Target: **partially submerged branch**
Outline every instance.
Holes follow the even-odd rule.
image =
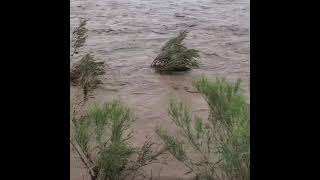
[[[156,69],[158,71],[183,71],[188,70],[195,67],[198,67],[199,65],[197,58],[199,58],[199,56],[198,51],[194,49],[190,49],[184,46],[183,41],[186,37],[187,35],[187,31],[182,31],[178,36],[171,39],[163,46],[160,53],[154,60],[151,65],[151,67]]]
[[[72,56],[77,53],[78,49],[83,46],[85,42],[87,37],[87,33],[88,29],[85,27],[86,25],[87,20],[83,19],[79,21],[81,22],[80,23],[79,25],[73,32],[72,41],[71,41],[73,49],[73,51],[70,56],[70,57],[74,57]]]
[[[84,99],[87,99],[89,93],[91,92],[98,87],[98,85],[102,84],[100,77],[105,74],[104,62],[97,62],[92,55],[88,54],[86,54],[73,68],[70,73],[70,78],[72,85],[77,86],[79,86],[83,91]]]

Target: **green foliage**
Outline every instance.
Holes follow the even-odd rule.
[[[84,151],[82,152],[88,153],[88,146],[90,138],[89,129],[90,123],[91,122],[84,118],[79,120],[78,120],[74,127],[75,131],[74,134],[74,138],[77,143],[81,148]]]
[[[127,137],[125,136],[125,132],[129,129],[131,124],[133,120],[130,116],[130,112],[128,108],[122,105],[120,101],[114,101],[111,103],[107,103],[101,106],[102,107],[96,106],[91,110],[89,117],[93,120],[94,123],[96,138],[98,142],[102,142],[101,138],[103,134],[110,132],[110,142],[114,144],[120,143],[124,141]]]
[[[243,116],[244,108],[246,108],[244,94],[243,96],[242,91],[240,88],[240,79],[235,83],[230,83],[223,79],[218,78],[214,81],[209,80],[204,77],[194,81],[194,85],[199,92],[203,94],[210,108],[210,115],[214,117],[209,118],[212,120],[212,124],[220,123],[226,128],[232,127],[233,121],[237,121],[244,118]]]
[[[106,103],[101,106],[96,106],[92,108],[88,115],[81,119],[73,121],[75,129],[74,134],[75,143],[76,142],[92,164],[91,166],[95,167],[95,173],[92,177],[103,180],[115,180],[121,177],[122,173],[125,169],[129,159],[135,152],[135,149],[128,144],[129,137],[127,132],[133,120],[130,116],[129,109],[123,105],[120,101],[114,101],[110,103]],[[94,135],[98,145],[95,150],[89,152],[89,140],[93,138]],[[95,151],[97,154],[97,158],[94,163],[90,155]],[[94,127],[94,131],[90,135],[90,127]],[[110,137],[103,136],[106,132]]]
[[[107,124],[110,123],[108,119],[109,118],[109,114],[107,113],[110,111],[105,108],[108,106],[109,106],[109,104],[105,104],[105,105],[101,107],[97,106],[96,106],[91,110],[90,114],[90,118],[93,120],[95,128],[96,137],[97,143],[98,141],[101,145],[102,140],[103,139],[101,139],[104,132]]]
[[[194,82],[195,87],[203,94],[209,105],[211,111],[209,119],[217,130],[220,141],[220,145],[222,150],[222,156],[224,157],[224,161],[223,167],[226,173],[230,178],[243,179],[249,179],[250,159],[250,122],[249,107],[245,100],[243,92],[240,88],[240,83],[239,79],[236,83],[230,83],[223,79],[216,79],[215,81],[211,81],[203,77]]]
[[[199,55],[197,50],[193,49],[189,49],[183,45],[183,41],[187,35],[187,31],[182,31],[178,36],[171,39],[163,46],[160,53],[154,60],[151,65],[152,68],[153,66],[156,70],[161,71],[182,71],[190,69],[194,67],[198,67],[199,65],[197,58],[199,58]]]
[[[126,107],[120,106],[122,105],[118,102],[115,102],[109,107],[110,111],[110,117],[112,125],[111,130],[112,133],[111,138],[111,142],[115,144],[123,142],[125,140],[124,133],[130,126],[133,120],[134,119],[130,119],[129,114],[129,109]]]
[[[156,132],[164,142],[169,149],[170,153],[171,153],[180,161],[184,161],[186,159],[186,155],[183,147],[181,142],[174,136],[170,135],[169,134],[165,129],[161,128],[160,128],[156,130]]]
[[[196,133],[197,141],[203,133],[204,132],[203,123],[201,119],[199,118],[196,119],[195,128]]]
[[[127,168],[127,165],[129,161],[129,159],[135,152],[133,148],[124,143],[119,143],[115,144],[112,144],[101,150],[100,154],[99,155],[98,160],[99,176],[98,174],[99,179],[108,180],[116,180],[121,179],[122,172]]]
[[[86,167],[94,167],[93,175],[91,175],[91,179],[106,180],[115,180],[124,179],[130,175],[134,177],[143,172],[141,168],[154,162],[158,156],[165,153],[165,151],[157,152],[152,151],[152,147],[153,143],[149,140],[146,141],[141,148],[136,148],[130,145],[130,139],[132,136],[132,132],[130,131],[130,127],[133,121],[132,115],[128,107],[124,106],[120,101],[116,100],[99,106],[94,106],[85,117],[84,120],[77,120],[73,121],[75,126],[74,136],[77,143],[86,156],[86,158],[91,164]],[[89,152],[89,140],[93,140],[96,139],[95,148],[91,148]],[[90,157],[94,152],[96,155],[96,159],[94,160]],[[90,128],[92,128],[90,133]]]
[[[178,154],[174,151],[170,151],[177,159],[181,161],[200,179],[234,179],[245,180],[250,179],[249,173],[250,169],[250,125],[249,108],[247,104],[242,90],[240,87],[240,80],[235,83],[231,83],[223,79],[209,80],[203,77],[193,82],[194,86],[203,94],[210,108],[210,114],[207,122],[198,117],[193,118],[189,107],[178,101],[174,98],[170,99],[169,113],[173,121],[179,129],[179,139],[173,137],[167,132],[162,129],[162,134],[158,133],[160,137],[168,148],[172,149],[176,148],[176,143],[183,147],[182,142],[185,143],[184,147],[189,147],[190,151],[182,148],[182,152]],[[184,154],[184,158],[181,158],[180,154]],[[192,151],[192,155],[187,153]]]
[[[105,74],[104,63],[105,62],[99,62],[95,61],[92,55],[88,54],[86,54],[73,68],[70,74],[70,79],[72,83],[72,85],[77,86],[79,86],[83,91],[84,96],[85,98],[89,95],[87,94],[95,89],[96,89],[99,84],[103,84],[99,77]]]

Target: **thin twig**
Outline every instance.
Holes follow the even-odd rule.
[[[87,169],[90,175],[92,180],[95,180],[96,178],[96,176],[93,170],[87,162],[88,161],[90,162],[92,160],[88,160],[88,159],[87,156],[83,155],[85,153],[81,153],[79,149],[74,142],[70,139],[70,142],[73,147],[76,151],[80,158],[80,159],[83,163]],[[87,160],[87,161],[85,160],[86,158]]]

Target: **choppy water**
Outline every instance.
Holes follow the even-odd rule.
[[[250,0],[89,0],[71,0],[70,29],[70,36],[75,27],[78,26],[80,17],[87,19],[88,37],[84,46],[75,57],[71,64],[80,59],[85,53],[90,52],[98,59],[104,61],[107,65],[107,73],[102,87],[96,91],[96,102],[110,101],[110,99],[116,97],[121,99],[133,109],[136,119],[134,126],[136,133],[133,140],[135,144],[140,144],[145,140],[145,136],[152,136],[156,140],[154,133],[155,127],[159,125],[167,127],[171,126],[170,119],[167,114],[168,98],[171,93],[190,103],[195,111],[205,114],[207,107],[199,94],[192,92],[192,78],[203,74],[213,78],[218,76],[233,80],[241,78],[249,102],[250,92],[249,88],[250,68]],[[189,72],[172,75],[161,75],[156,73],[150,68],[150,64],[157,55],[161,46],[170,38],[176,36],[178,32],[187,29],[189,33],[185,41],[186,46],[200,50],[200,67]],[[163,176],[183,177],[186,170],[183,165],[172,159],[163,170]],[[88,179],[86,172],[74,154],[72,154],[71,163],[71,179]]]

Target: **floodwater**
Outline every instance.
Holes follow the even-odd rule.
[[[208,108],[200,94],[196,93],[192,87],[192,79],[201,75],[205,75],[210,78],[224,77],[230,80],[242,79],[245,92],[249,103],[250,95],[249,82],[250,74],[250,0],[244,0],[71,0],[70,29],[70,37],[72,32],[79,24],[81,18],[87,19],[88,38],[85,44],[74,57],[70,65],[78,61],[84,54],[90,52],[99,60],[104,61],[107,65],[106,69],[107,73],[104,78],[104,84],[95,91],[95,98],[91,103],[101,103],[117,98],[126,103],[133,111],[136,120],[133,126],[135,134],[132,140],[135,145],[141,145],[145,140],[146,136],[152,137],[154,141],[161,143],[155,133],[155,128],[160,126],[169,128],[173,127],[167,112],[168,102],[171,93],[191,105],[194,112],[206,117]],[[167,75],[157,73],[149,67],[163,44],[170,38],[176,36],[181,30],[188,30],[189,33],[185,41],[186,46],[200,51],[200,67],[187,72]],[[161,173],[162,179],[175,178],[189,178],[193,175],[184,175],[187,169],[179,162],[170,157],[167,165],[163,167]],[[76,180],[89,179],[87,172],[70,146],[71,156],[70,163],[71,179]],[[151,167],[155,173],[162,167],[156,165]],[[71,87],[71,95],[74,93]]]

